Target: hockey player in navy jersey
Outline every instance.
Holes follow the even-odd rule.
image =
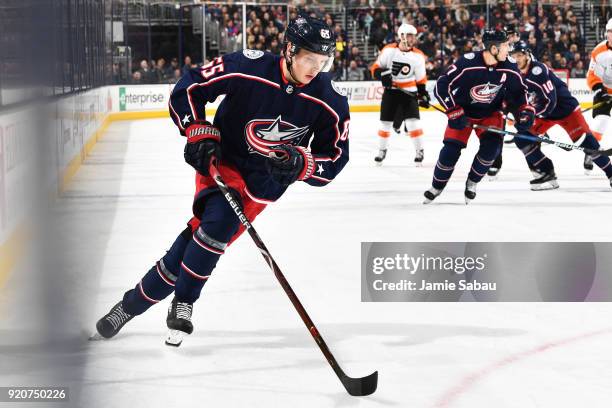
[[[456,164],[473,130],[479,139],[480,147],[473,161],[466,183],[464,192],[466,205],[476,197],[476,187],[502,149],[503,137],[495,133],[472,128],[475,124],[500,128],[503,126],[502,105],[504,101],[515,114],[517,130],[526,131],[534,124],[535,110],[527,101],[527,89],[515,63],[507,61],[509,46],[506,32],[498,30],[490,30],[483,33],[484,51],[466,54],[449,67],[436,83],[435,93],[438,100],[446,110],[448,121],[443,143],[434,171],[432,187],[424,193],[426,205],[434,200],[446,186],[454,170]]]
[[[348,145],[349,115],[347,99],[331,81],[331,74],[325,72],[332,66],[335,49],[335,34],[322,20],[300,16],[289,24],[285,33],[284,56],[276,56],[256,50],[246,50],[219,57],[201,68],[192,69],[181,78],[172,92],[169,105],[170,115],[182,136],[186,136],[184,158],[196,171],[196,191],[193,204],[193,216],[167,252],[122,299],[96,325],[99,337],[111,338],[130,320],[174,292],[174,296],[167,315],[168,336],[165,344],[178,346],[184,334],[193,332],[191,320],[193,305],[225,249],[243,232],[244,228],[209,174],[209,166],[214,162],[251,221],[269,204],[278,199],[293,182],[302,181],[313,186],[325,186],[338,175],[349,160]],[[225,95],[216,113],[212,124],[205,119],[205,104]]]
[[[546,65],[532,59],[530,47],[523,41],[518,41],[512,51],[512,57],[516,60],[517,64],[527,86],[530,103],[535,107],[537,116],[534,125],[530,130],[531,134],[544,135],[552,126],[559,125],[566,131],[572,142],[585,148],[599,150],[600,146],[590,129],[580,109],[579,103],[571,94],[566,84],[551,71]],[[514,141],[524,155],[530,167],[540,174],[531,183],[531,190],[545,190],[558,188],[552,161],[541,151],[540,144],[515,137]],[[612,166],[609,157],[598,155],[591,156],[594,163],[603,170],[612,185]]]

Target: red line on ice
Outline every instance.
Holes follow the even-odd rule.
[[[612,333],[612,328],[597,330],[599,331],[590,332],[560,340],[545,343],[531,349],[508,356],[466,376],[456,385],[452,387],[442,395],[434,405],[435,408],[445,408],[449,407],[479,381],[489,375],[510,365],[540,354],[549,350],[569,345],[579,341],[589,339],[595,337]]]

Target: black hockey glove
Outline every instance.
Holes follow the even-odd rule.
[[[424,84],[417,84],[417,93],[418,105],[421,107],[425,108],[429,108],[430,106],[430,98],[428,93]]]
[[[600,103],[604,102],[605,103],[610,103],[612,100],[612,95],[608,94],[607,90],[602,83],[598,83],[593,86],[594,96],[593,103],[594,105]]]
[[[448,119],[448,126],[453,129],[458,130],[462,130],[468,126],[468,119],[465,115],[464,109],[460,106],[456,106],[446,111]]]
[[[190,165],[198,172],[208,177],[210,164],[214,160],[219,161],[221,157],[220,134],[218,129],[206,121],[194,121],[186,130],[187,142],[184,149],[184,157],[186,162]]]
[[[535,120],[535,109],[530,105],[524,105],[519,108],[517,115],[517,119],[515,123],[515,128],[520,132],[524,132],[529,131],[533,125]]]
[[[305,148],[300,146],[282,145],[278,145],[273,148],[269,156],[271,159],[266,161],[266,168],[271,177],[280,184],[287,186],[298,180],[304,180],[312,176],[314,169],[314,160],[311,153]]]
[[[382,86],[386,89],[390,89],[393,87],[391,70],[388,70],[381,72],[381,80]]]

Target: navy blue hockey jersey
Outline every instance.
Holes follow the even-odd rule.
[[[540,62],[536,61],[531,61],[527,71],[522,75],[528,88],[528,96],[530,104],[535,107],[537,116],[546,119],[559,119],[564,118],[571,114],[579,104],[577,100],[571,94],[565,82],[555,75],[547,66]]]
[[[219,128],[221,135],[222,160],[234,165],[245,180],[248,190],[257,198],[273,201],[280,197],[287,188],[273,181],[266,170],[265,163],[271,148],[280,144],[289,144],[309,147],[315,161],[315,170],[312,176],[304,181],[312,186],[322,186],[334,179],[347,163],[349,158],[348,142],[349,120],[348,98],[332,83],[330,73],[321,73],[308,84],[299,86],[289,83],[282,73],[281,57],[255,50],[245,50],[216,58],[210,63],[200,68],[192,69],[179,80],[172,92],[169,103],[171,117],[182,134],[192,121],[205,119],[205,103],[214,101],[220,95],[225,95],[214,117],[214,125]]]
[[[468,117],[478,119],[487,117],[497,111],[501,111],[504,101],[508,108],[513,111],[524,105],[528,104],[527,95],[527,90],[516,64],[508,60],[499,62],[494,66],[486,66],[482,52],[467,53],[460,58],[446,70],[445,74],[439,77],[434,90],[437,100],[448,110],[456,106],[461,106]]]

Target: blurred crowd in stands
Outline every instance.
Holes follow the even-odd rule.
[[[300,13],[306,13],[323,19],[336,31],[337,43],[333,72],[336,80],[370,80],[369,66],[373,63],[378,51],[387,44],[395,41],[395,33],[400,24],[404,22],[414,25],[418,32],[418,47],[427,55],[427,74],[430,79],[436,79],[447,66],[464,53],[482,49],[481,34],[487,23],[487,6],[478,0],[397,0],[393,2],[377,0],[346,0],[344,18],[348,27],[343,27],[342,22],[343,13],[330,14],[323,5],[314,0],[298,0],[287,16],[286,6],[247,6],[246,39],[247,48],[269,51],[280,55],[283,42],[283,32],[288,19],[293,19]],[[535,58],[555,69],[569,69],[572,77],[584,77],[587,71],[590,50],[586,50],[580,23],[570,0],[547,1],[545,6],[539,8],[534,0],[498,1],[489,7],[489,26],[493,28],[511,28],[531,46]],[[205,61],[196,63],[187,55],[180,64],[176,57],[169,57],[169,61],[161,57],[157,61],[138,60],[133,63],[132,83],[174,83],[187,69],[209,62]],[[241,44],[243,32],[241,7],[234,5],[211,5],[207,5],[207,10],[221,25],[229,38],[236,38]],[[358,45],[348,38],[347,30],[351,30],[353,37],[363,39]],[[364,47],[372,51],[365,56]]]

